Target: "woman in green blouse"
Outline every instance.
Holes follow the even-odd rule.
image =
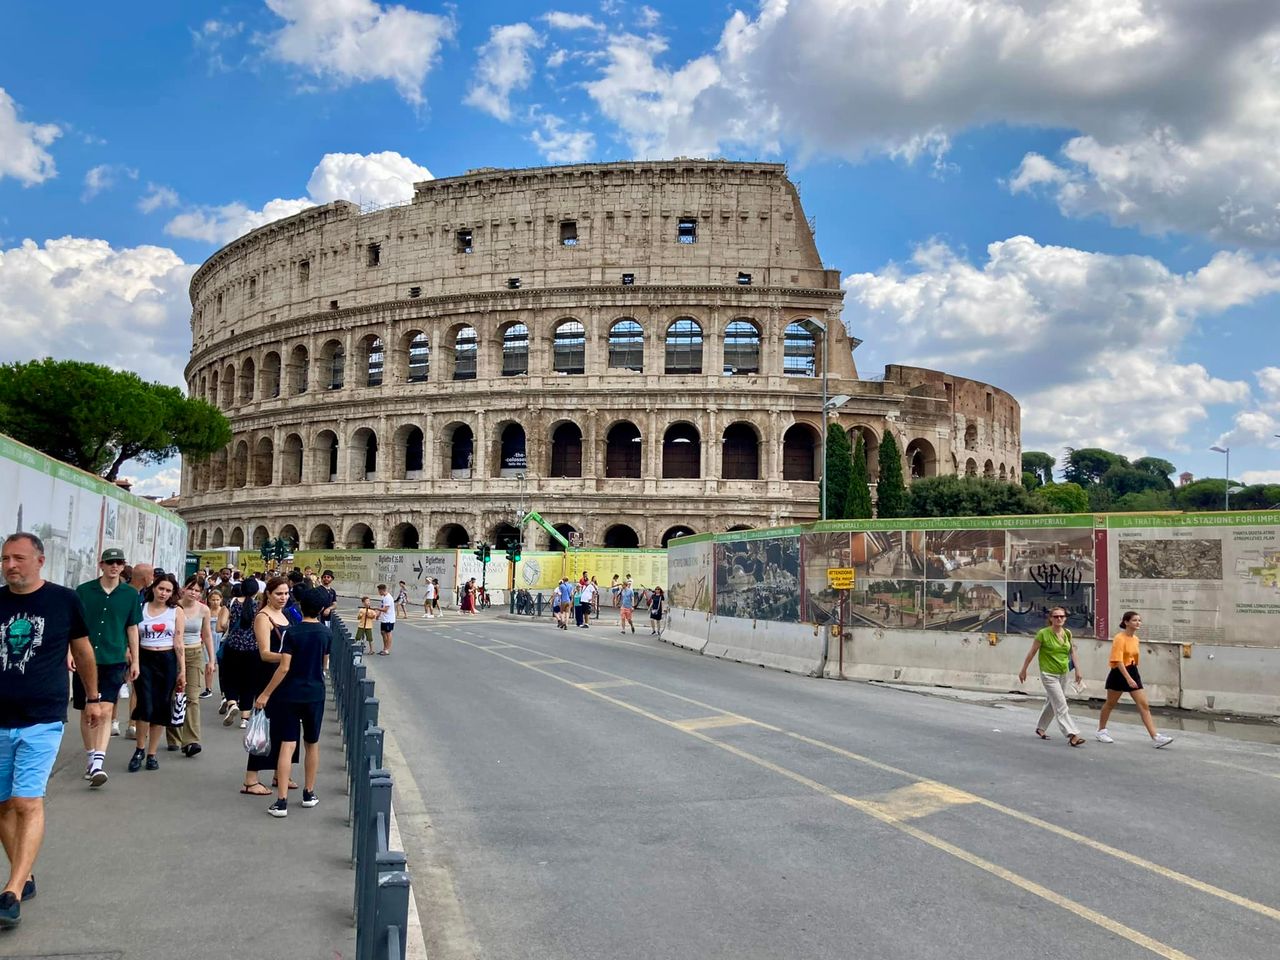
[[[1050,625],[1040,630],[1036,635],[1019,674],[1020,682],[1025,683],[1029,666],[1033,658],[1037,657],[1042,681],[1046,694],[1046,703],[1040,715],[1036,731],[1037,736],[1045,740],[1051,739],[1046,731],[1051,715],[1055,718],[1071,746],[1078,747],[1085,743],[1070,715],[1066,695],[1067,676],[1074,664],[1076,684],[1082,683],[1075,646],[1070,630],[1065,627],[1066,611],[1062,606],[1050,609]]]

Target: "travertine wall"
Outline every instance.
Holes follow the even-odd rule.
[[[828,394],[853,397],[837,413],[842,426],[863,429],[872,456],[886,428],[897,433],[910,475],[965,471],[1020,477],[1017,403],[1002,390],[940,373],[892,365],[881,380],[859,380],[843,325],[838,272],[823,268],[795,189],[781,165],[675,160],[476,173],[418,184],[413,203],[362,215],[352,203],[336,202],[260,228],[215,253],[192,278],[193,353],[186,372],[191,392],[219,404],[233,420],[235,439],[209,462],[184,467],[182,509],[196,546],[245,543],[284,533],[309,546],[441,546],[502,536],[522,505],[583,534],[588,543],[659,545],[671,533],[816,518],[822,354],[827,349]]]

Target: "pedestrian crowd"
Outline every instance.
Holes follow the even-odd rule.
[[[179,584],[176,576],[142,561],[129,566],[121,548],[105,548],[99,558],[100,576],[73,589],[43,580],[44,546],[38,536],[20,531],[5,538],[0,562],[5,582],[0,588],[0,837],[11,868],[0,898],[0,931],[19,925],[22,905],[36,896],[35,863],[44,835],[44,797],[66,725],[68,698],[78,713],[85,758],[83,778],[94,791],[108,784],[107,756],[112,737],[132,738],[134,748],[124,768],[129,773],[159,771],[161,746],[190,760],[202,753],[201,701],[212,700],[215,675],[222,697],[218,712],[224,728],[245,729],[253,712],[262,711],[269,725],[270,753],[247,756],[241,793],[275,798],[266,811],[278,819],[289,815],[288,792],[299,788],[290,775],[303,745],[301,806],[308,809],[320,803],[315,791],[332,615],[337,602],[332,572],[293,571],[287,577],[205,570]],[[120,700],[129,701],[127,730],[121,732]],[[266,769],[274,773],[270,788],[259,777]],[[389,653],[390,632],[384,623],[384,643]]]

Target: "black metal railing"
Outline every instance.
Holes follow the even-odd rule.
[[[349,820],[352,826],[352,859],[355,869],[353,912],[356,926],[356,960],[405,960],[406,933],[411,883],[404,852],[390,850],[390,836],[393,782],[392,774],[383,765],[384,729],[378,725],[380,703],[374,695],[374,681],[366,675],[362,644],[354,642],[347,626],[336,613],[332,619],[333,644],[330,659],[330,676],[341,723],[348,778]]]

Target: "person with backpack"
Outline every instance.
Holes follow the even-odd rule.
[[[1070,714],[1066,694],[1067,676],[1074,667],[1075,682],[1079,685],[1083,680],[1078,664],[1076,647],[1070,630],[1065,625],[1067,614],[1065,608],[1058,606],[1049,611],[1050,624],[1037,632],[1019,673],[1019,681],[1025,683],[1029,666],[1033,658],[1037,658],[1042,682],[1046,695],[1046,703],[1040,714],[1035,732],[1043,740],[1053,739],[1046,733],[1050,717],[1054,718],[1071,746],[1079,747],[1085,744]]]

